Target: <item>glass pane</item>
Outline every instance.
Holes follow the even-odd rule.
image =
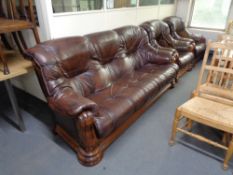
[[[106,4],[108,9],[118,8],[129,7],[136,7],[137,1],[138,0],[106,0]]]
[[[195,2],[191,24],[192,27],[197,27],[215,29],[225,29],[226,24],[229,11],[230,3],[231,5],[231,0],[210,0],[206,1],[202,0],[195,0]]]
[[[71,12],[81,11],[94,10],[102,9],[103,5],[103,0],[52,0],[53,11],[54,13]]]
[[[140,0],[139,3],[140,6],[145,6],[154,5],[158,5],[159,0]]]
[[[175,2],[175,0],[160,0],[160,4],[174,4]]]

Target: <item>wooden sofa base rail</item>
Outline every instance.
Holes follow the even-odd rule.
[[[140,109],[131,116],[130,116],[126,122],[125,122],[109,136],[103,139],[99,140],[99,147],[93,151],[87,153],[81,148],[76,139],[71,136],[67,131],[60,126],[61,125],[56,124],[54,131],[76,152],[79,162],[85,166],[93,166],[97,164],[101,161],[104,152],[113,142],[115,140],[133,123],[150,107],[154,104],[154,102],[158,100],[167,90],[174,87],[175,83],[175,78],[171,83],[164,87],[156,96],[151,99]]]

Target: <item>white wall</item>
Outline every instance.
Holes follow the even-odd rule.
[[[145,21],[152,19],[161,19],[167,16],[174,15],[175,13],[175,5],[160,5],[155,6],[141,7],[105,10],[100,10],[87,13],[88,12],[77,12],[58,14],[52,14],[50,21],[50,26],[51,38],[56,38],[69,36],[76,35],[82,35],[99,31],[109,30],[118,27],[126,25],[138,25]],[[51,13],[53,12],[48,12]]]
[[[142,7],[128,8],[115,9],[107,10],[102,10],[87,12],[77,12],[58,14],[53,14],[51,0],[35,0],[39,17],[40,26],[39,30],[42,40],[43,41],[51,39],[69,36],[80,35],[101,31],[108,30],[122,26],[129,25],[138,25],[145,21],[152,19],[162,19],[165,17],[170,16],[175,14],[176,4],[168,5],[162,5]],[[33,95],[45,101],[45,99],[39,85],[35,72],[31,73],[13,80],[14,84],[20,88]],[[32,46],[32,38],[31,34],[25,33],[25,36],[30,36],[28,39]]]
[[[177,16],[181,17],[185,22],[186,24],[186,27],[189,21],[190,15],[192,15],[191,12],[191,5],[193,0],[177,0],[177,4],[176,15]],[[190,31],[194,33],[202,34],[203,35],[209,40],[214,41],[216,40],[218,35],[224,33],[224,31],[211,30],[199,29],[193,28],[189,28]],[[230,9],[229,19],[233,19],[233,2]],[[211,18],[210,19],[211,21]]]

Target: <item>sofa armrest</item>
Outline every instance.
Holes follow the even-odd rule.
[[[48,98],[48,102],[50,107],[56,112],[63,115],[64,116],[74,118],[79,116],[82,112],[86,111],[90,111],[94,113],[96,113],[98,107],[96,103],[80,95],[73,91],[74,90],[70,87],[64,87],[64,88],[56,92],[54,96]]]
[[[195,40],[193,39],[188,35],[184,35],[184,36],[181,34],[179,34],[175,32],[173,32],[173,35],[176,40],[187,41],[185,42],[195,43]]]
[[[169,57],[173,57],[172,58],[176,64],[179,60],[179,54],[176,49],[163,47],[160,47],[158,51],[159,56],[160,55],[164,55],[162,54],[166,55],[164,56],[169,55]]]
[[[145,48],[144,46],[144,52],[146,57],[148,61],[149,62],[153,64],[168,64],[176,62],[176,58],[174,54],[173,56],[173,53],[169,51],[165,50],[156,49],[149,45],[148,44]]]
[[[196,42],[201,43],[206,43],[206,40],[204,36],[197,34],[192,33],[185,29],[185,30],[180,33],[181,36],[183,37],[187,37],[192,39]]]
[[[176,40],[174,40],[173,45],[173,47],[179,51],[193,52],[195,47],[194,44],[188,41]]]
[[[199,43],[204,43],[205,45],[206,41],[206,40],[204,36],[192,33],[191,32],[190,36],[193,40]]]
[[[159,50],[159,52],[163,52],[168,53],[173,56],[175,57],[179,57],[179,54],[176,49],[165,47],[161,47],[160,45]]]
[[[159,40],[159,44],[163,46],[164,47],[171,47],[179,51],[182,51],[193,52],[195,48],[195,43],[188,41],[184,41],[176,39],[175,39],[170,35],[165,35],[167,36],[163,36],[165,37]]]
[[[183,37],[180,36],[178,40],[185,41],[186,42],[195,43],[195,40],[191,38],[187,38]]]

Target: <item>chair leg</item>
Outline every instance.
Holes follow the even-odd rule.
[[[6,34],[1,34],[1,38],[3,43],[6,48],[6,49],[11,50],[13,49],[9,42],[8,41],[6,36],[4,35]]]
[[[225,146],[229,145],[230,139],[230,134],[225,132],[224,131],[222,141]]]
[[[179,124],[179,119],[181,115],[181,111],[180,113],[179,109],[176,109],[175,117],[173,122],[173,126],[171,136],[169,143],[171,146],[175,144],[175,139],[177,130],[178,122]]]
[[[6,75],[10,73],[7,63],[7,62],[4,57],[3,50],[0,44],[0,60],[2,61],[3,67],[3,71],[4,75]]]
[[[171,89],[173,89],[174,88],[176,83],[175,79],[173,79],[171,83]]]
[[[18,32],[17,32],[20,40],[25,50],[28,49],[27,45],[24,39],[23,35],[21,31],[20,31]]]
[[[21,43],[18,37],[17,32],[12,32],[13,37],[16,44],[19,49],[20,52],[23,56],[25,53],[25,51],[21,44]]]
[[[233,152],[233,137],[231,140],[227,151],[226,154],[223,165],[223,169],[225,170],[228,169],[228,163],[229,161],[232,156]]]
[[[193,121],[190,119],[188,119],[186,120],[187,124],[186,130],[187,128],[187,130],[191,130],[192,129]]]
[[[40,39],[38,31],[36,25],[32,30],[35,37],[35,40],[38,45],[40,43]]]

